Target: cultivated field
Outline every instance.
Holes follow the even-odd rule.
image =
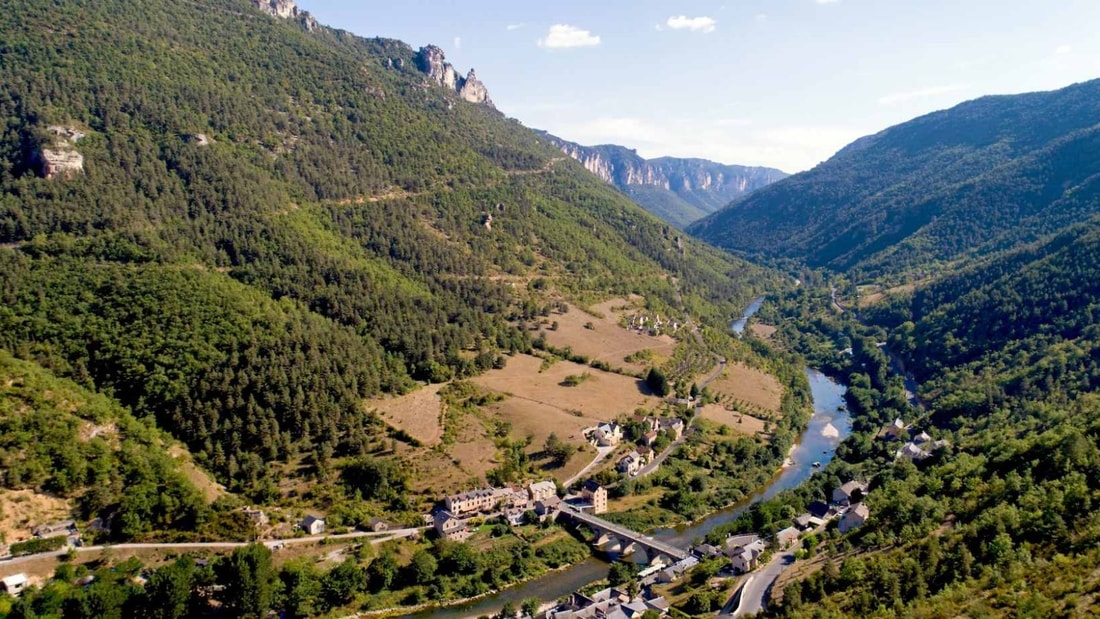
[[[709,385],[710,391],[732,399],[736,401],[741,401],[765,411],[779,412],[782,394],[782,385],[772,376],[762,371],[738,364],[731,364],[726,367],[722,374]]]
[[[573,426],[578,429],[592,425],[591,420],[610,419],[622,414],[631,413],[638,407],[655,407],[662,400],[649,394],[642,381],[622,375],[600,371],[590,367],[560,360],[540,372],[543,360],[530,355],[516,355],[508,359],[505,369],[491,371],[471,380],[481,387],[514,396],[508,400],[525,400],[556,409],[576,420]],[[531,420],[540,435],[548,435],[550,431],[558,431],[560,422]],[[590,375],[577,386],[566,386],[562,384],[568,376],[581,376]],[[517,412],[517,417],[522,420],[530,416]]]
[[[727,426],[736,432],[747,435],[763,434],[765,421],[750,415],[726,410],[722,404],[708,404],[703,408],[701,418]]]
[[[672,355],[677,343],[672,337],[665,335],[655,337],[636,333],[619,325],[619,319],[625,313],[629,315],[634,312],[628,308],[638,303],[640,298],[630,300],[619,298],[604,302],[591,308],[594,313],[603,314],[601,318],[570,305],[567,314],[553,314],[549,320],[558,323],[557,330],[551,330],[548,325],[541,325],[540,332],[546,335],[547,342],[557,348],[570,347],[574,353],[586,356],[590,359],[605,361],[612,367],[644,372],[649,367],[644,363],[628,363],[623,358],[639,351],[648,349],[655,355],[654,364]],[[585,328],[590,323],[593,328]]]
[[[444,384],[427,385],[408,394],[398,397],[368,400],[365,405],[369,409],[377,409],[382,419],[388,424],[405,432],[427,446],[433,446],[439,443],[443,435],[443,429],[440,424],[441,402],[439,392]]]

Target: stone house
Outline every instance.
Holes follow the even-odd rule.
[[[845,533],[861,526],[866,522],[869,517],[869,509],[865,503],[859,503],[847,511],[841,518],[838,524],[838,529],[841,533]]]
[[[301,522],[299,526],[308,535],[319,535],[324,533],[325,529],[325,519],[311,515],[307,515]]]

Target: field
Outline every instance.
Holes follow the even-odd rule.
[[[751,415],[728,411],[720,404],[708,404],[703,408],[701,418],[727,426],[736,432],[748,435],[763,434],[765,421]]]
[[[584,311],[571,304],[567,313],[551,315],[550,322],[557,322],[558,328],[552,331],[547,324],[540,327],[540,333],[545,334],[548,343],[557,348],[570,347],[574,353],[586,356],[590,359],[604,361],[613,367],[642,372],[649,368],[645,363],[627,363],[624,358],[633,353],[648,349],[655,355],[654,363],[659,363],[672,355],[677,343],[672,337],[665,335],[655,337],[636,333],[619,325],[619,319],[638,299],[631,300],[619,298],[603,302],[591,308],[594,313],[602,314],[602,318]],[[590,324],[593,328],[586,328],[585,324]]]
[[[768,339],[774,334],[777,328],[771,325],[753,322],[748,326],[753,335],[762,339]]]
[[[505,369],[491,371],[471,380],[481,387],[513,396],[501,403],[504,416],[518,428],[523,423],[539,438],[556,431],[563,439],[598,420],[609,420],[621,414],[632,413],[637,407],[655,407],[662,400],[649,394],[642,381],[629,377],[597,370],[590,367],[570,362],[559,361],[542,370],[542,359],[528,355],[516,355],[508,359]],[[543,405],[544,410],[557,410],[561,415],[534,415],[529,407],[520,407],[514,404],[517,399]],[[576,386],[566,386],[562,384],[568,376],[582,376],[587,373],[589,377]],[[515,410],[515,421],[509,415]],[[574,431],[563,434],[570,427]]]
[[[31,538],[31,529],[38,525],[70,518],[72,507],[68,501],[28,490],[0,490],[0,540],[7,544]]]
[[[445,385],[437,384],[423,387],[411,393],[399,397],[370,400],[365,403],[368,409],[377,409],[382,419],[388,424],[405,432],[427,446],[433,446],[439,443],[443,436],[443,429],[440,424],[441,402],[439,391]]]
[[[779,412],[782,394],[782,386],[774,377],[762,371],[738,364],[731,364],[724,370],[722,374],[709,385],[710,391],[768,412]]]
[[[605,372],[571,362],[559,361],[544,369],[542,358],[520,354],[509,358],[505,368],[488,372],[470,380],[481,388],[506,395],[505,400],[487,405],[477,414],[466,414],[454,421],[455,442],[444,449],[402,447],[399,451],[408,465],[414,491],[427,498],[476,485],[486,472],[498,465],[496,447],[488,432],[496,420],[510,423],[513,439],[532,438],[528,453],[533,455],[541,451],[547,437],[553,433],[563,440],[583,448],[563,468],[547,470],[546,476],[564,481],[588,464],[596,453],[583,439],[582,430],[642,407],[654,408],[661,400],[647,393],[641,381],[626,376]],[[405,396],[369,404],[384,411],[386,421],[420,439],[425,434],[417,420],[438,430],[438,389],[437,385]],[[564,384],[569,376],[586,376],[575,387]]]

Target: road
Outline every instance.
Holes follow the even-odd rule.
[[[614,452],[616,448],[615,446],[596,447],[598,452],[595,458],[586,466],[572,477],[563,482],[563,486],[567,488],[584,476],[600,463],[610,454]]]
[[[771,561],[765,566],[754,572],[741,588],[739,603],[730,616],[737,617],[755,614],[763,609],[767,600],[770,595],[771,587],[782,572],[789,568],[795,561],[794,552],[798,547],[797,543],[791,549],[774,554]],[[727,613],[727,608],[722,610]]]
[[[284,546],[314,543],[324,540],[336,541],[359,538],[370,538],[371,543],[379,543],[390,540],[410,537],[429,527],[417,527],[378,532],[357,531],[341,534],[308,536],[270,540],[256,540],[269,548],[276,549]],[[164,550],[194,550],[198,549],[217,550],[231,549],[245,546],[253,542],[170,542],[166,543],[129,543],[76,547],[75,552],[82,553],[104,551],[109,549],[122,550],[157,549]],[[64,548],[60,550],[23,556],[0,561],[0,570],[6,567],[44,558],[59,557],[68,553],[70,548]]]

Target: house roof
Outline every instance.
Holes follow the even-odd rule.
[[[822,501],[812,501],[807,508],[809,513],[820,518],[826,516],[829,510],[828,504]]]
[[[316,522],[324,523],[324,518],[318,517],[311,515],[307,515],[302,521],[302,525],[309,526]]]
[[[787,527],[776,534],[779,539],[787,538],[792,537],[798,537],[801,533],[798,528],[792,527]]]
[[[29,581],[25,573],[18,573],[1,579],[6,588],[17,587],[24,585]]]
[[[591,492],[595,492],[602,488],[601,487],[600,484],[593,480],[587,480],[583,486],[583,489]]]

